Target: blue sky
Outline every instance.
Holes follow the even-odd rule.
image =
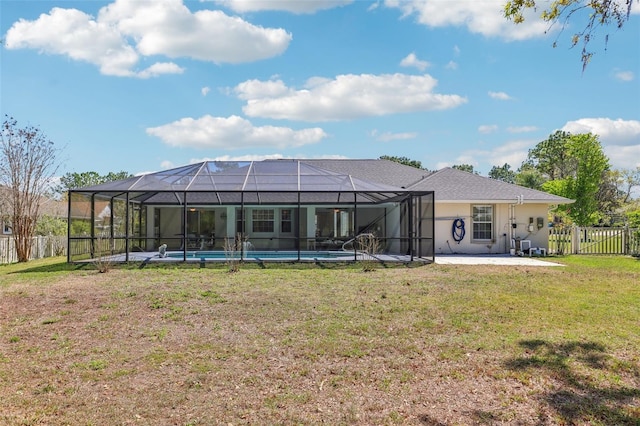
[[[377,158],[382,155],[407,156],[431,170],[467,162],[486,175],[492,166],[508,163],[517,170],[530,148],[557,130],[597,133],[614,168],[640,167],[640,4],[634,2],[634,12],[622,31],[610,28],[598,32],[590,47],[597,52],[583,74],[579,46],[570,49],[570,35],[581,28],[576,20],[561,33],[532,17],[517,27],[501,16],[502,0],[398,0],[376,1],[324,0],[104,1],[0,1],[1,49],[0,110],[24,124],[38,125],[60,150],[61,172],[108,171],[151,172],[208,159],[238,160],[272,158]]]

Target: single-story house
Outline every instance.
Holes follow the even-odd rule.
[[[69,212],[86,211],[84,215],[69,215],[69,261],[91,258],[103,252],[98,248],[100,241],[109,240],[108,250],[113,253],[123,253],[127,261],[131,253],[163,251],[182,260],[220,258],[239,247],[241,253],[260,253],[260,258],[279,257],[299,259],[332,257],[356,259],[364,251],[369,252],[374,238],[376,256],[402,260],[424,259],[431,262],[437,253],[506,253],[521,240],[528,240],[533,247],[547,247],[547,212],[550,205],[569,203],[568,199],[449,168],[434,172],[418,169],[387,160],[313,160],[298,159],[246,162],[226,162],[208,161],[128,179],[69,191]],[[75,204],[91,206],[78,210]]]

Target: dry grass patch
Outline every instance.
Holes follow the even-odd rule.
[[[638,424],[640,417],[640,337],[637,333],[639,262],[621,269],[617,264],[585,270],[583,265],[552,269],[433,265],[424,267],[379,269],[366,273],[355,267],[259,267],[246,265],[232,275],[225,268],[115,268],[106,274],[52,265],[0,272],[0,397],[3,402],[0,424],[36,424],[367,424],[453,425],[458,424]]]

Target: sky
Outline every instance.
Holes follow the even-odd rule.
[[[482,174],[506,163],[516,170],[532,148],[557,130],[597,134],[614,169],[640,168],[640,5],[637,1],[622,31],[613,27],[597,30],[589,48],[596,53],[585,70],[581,67],[581,45],[571,48],[571,36],[584,27],[583,15],[575,15],[565,28],[547,25],[531,14],[518,26],[502,17],[503,0],[211,0],[21,1],[1,0],[0,7],[0,113],[16,118],[20,126],[37,125],[59,150],[60,174],[89,171],[147,173],[207,160],[259,160],[269,158],[377,158],[383,155],[401,156],[420,161],[425,169],[434,170],[457,164],[470,164]]]

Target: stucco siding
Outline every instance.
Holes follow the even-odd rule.
[[[548,240],[547,212],[549,207],[545,204],[525,204],[513,206],[509,204],[476,203],[445,203],[441,202],[435,204],[435,254],[497,254],[508,253],[511,246],[511,239],[530,240],[532,247],[542,247],[547,248]],[[492,207],[493,217],[491,238],[479,240],[474,238],[473,229],[472,208],[473,204]],[[461,241],[457,242],[452,229],[455,219],[462,219],[464,223],[464,236]],[[538,226],[538,218],[541,218],[542,226]],[[512,227],[513,222],[516,226]]]

